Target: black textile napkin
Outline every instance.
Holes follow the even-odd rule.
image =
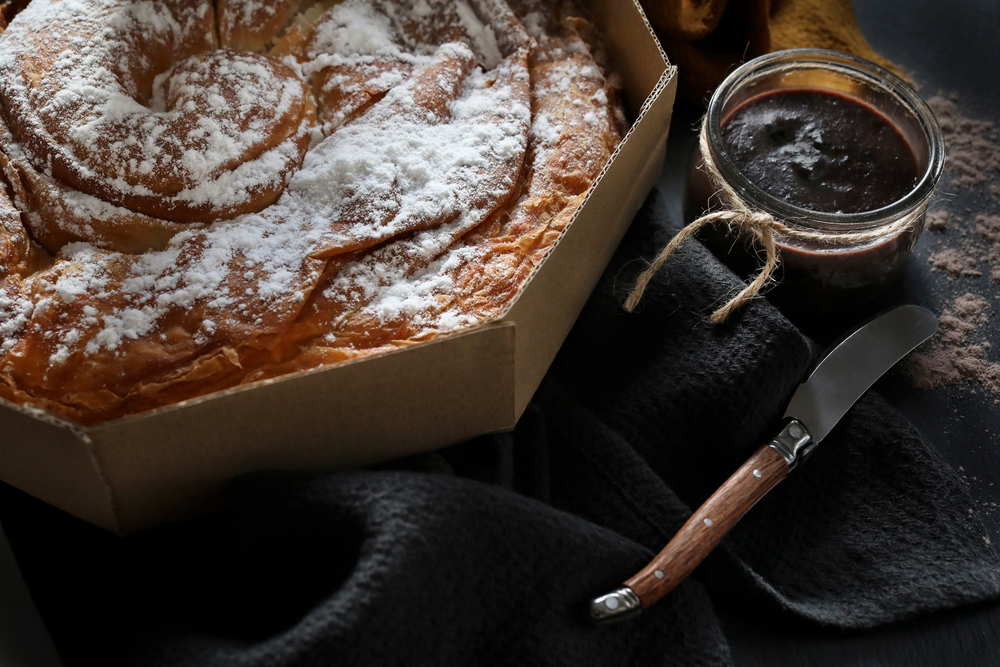
[[[873,393],[865,397],[806,462],[746,516],[688,581],[637,618],[613,626],[591,627],[583,616],[587,600],[614,587],[645,564],[702,501],[770,434],[792,392],[816,359],[816,347],[764,300],[758,300],[723,326],[711,325],[706,316],[737,284],[735,278],[697,243],[691,243],[654,279],[637,313],[627,314],[619,306],[635,277],[672,231],[654,192],[638,217],[514,433],[492,436],[372,471],[320,475],[263,473],[239,480],[234,510],[121,539],[72,520],[64,549],[76,592],[71,614],[55,608],[67,598],[45,592],[44,572],[28,577],[65,655],[115,665],[729,665],[730,655],[712,603],[843,628],[873,627],[934,610],[1000,597],[1000,561],[955,474],[903,419]],[[8,504],[1,517],[24,564],[30,559],[30,540]]]

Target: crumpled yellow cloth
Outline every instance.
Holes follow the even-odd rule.
[[[657,29],[671,62],[679,68],[679,95],[690,101],[706,104],[713,90],[739,64],[768,52],[792,48],[825,48],[851,53],[898,72],[891,62],[875,53],[859,29],[850,0],[639,0],[653,25]]]

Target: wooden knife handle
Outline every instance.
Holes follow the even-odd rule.
[[[749,509],[788,475],[790,468],[783,457],[770,446],[764,445],[759,448],[736,472],[699,507],[671,540],[650,563],[625,583],[638,597],[644,609],[668,593],[687,577]]]

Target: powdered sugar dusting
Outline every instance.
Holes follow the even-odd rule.
[[[362,320],[377,328],[405,320],[407,335],[416,338],[481,322],[484,311],[464,307],[459,282],[488,255],[466,236],[491,219],[498,235],[506,233],[543,205],[540,191],[563,203],[581,195],[607,158],[603,141],[592,153],[573,137],[602,137],[612,129],[603,74],[574,39],[545,51],[549,69],[534,82],[529,74],[530,39],[504,3],[494,0],[342,1],[323,13],[308,9],[272,57],[217,48],[212,3],[186,9],[140,0],[36,0],[0,38],[0,90],[13,134],[2,135],[3,150],[27,178],[22,217],[54,254],[54,262],[21,281],[0,280],[0,332],[4,339],[2,373],[48,392],[124,391],[151,376],[161,383],[222,350],[230,357],[220,368],[239,366],[241,358],[286,337],[289,354],[315,326],[333,342]],[[550,181],[551,163],[580,165],[571,192]],[[132,229],[152,230],[163,237],[137,253],[120,237]],[[258,15],[257,3],[223,2],[230,26]],[[56,24],[52,62],[35,62],[33,53],[48,24]],[[585,100],[566,110],[543,100],[571,95]],[[202,224],[173,223],[183,209]],[[38,81],[30,73],[38,66],[53,74]],[[20,125],[11,117],[23,109]]]
[[[0,286],[0,349],[7,352],[18,342],[34,308],[32,301],[25,295],[8,282]]]
[[[404,52],[397,42],[397,33],[390,16],[378,10],[377,5],[356,0],[347,0],[333,8],[316,29],[310,45],[309,54],[313,59],[325,56],[347,56],[359,57],[379,55],[401,56]]]
[[[99,0],[34,1],[10,27],[0,61],[0,92],[9,111],[11,124],[36,169],[50,164],[82,191],[150,214],[182,216],[198,210],[202,219],[219,218],[254,205],[260,190],[278,190],[301,157],[300,143],[308,119],[304,112],[303,82],[276,61],[258,55],[214,50],[211,8],[185,12],[160,3]],[[163,73],[155,70],[167,58],[177,63]],[[41,66],[44,78],[31,74]]]
[[[454,221],[440,230],[421,233],[413,260],[423,264],[443,252],[459,232],[477,224],[511,189],[525,149],[529,113],[526,96],[514,92],[511,86],[526,91],[526,72],[517,70],[516,61],[501,63],[500,71],[487,72],[476,67],[476,57],[463,43],[445,44],[423,59],[448,105],[439,109],[422,106],[414,97],[418,77],[402,81],[366,114],[316,145],[292,177],[279,201],[261,212],[218,222],[198,234],[176,236],[167,249],[133,258],[87,246],[64,247],[61,258],[87,267],[85,274],[60,272],[50,281],[44,271],[38,278],[62,304],[85,298],[93,302],[111,298],[104,288],[112,275],[128,270],[114,287],[131,302],[104,315],[86,344],[87,353],[117,349],[124,340],[146,335],[166,314],[208,300],[213,308],[242,308],[257,313],[282,303],[314,279],[316,271],[303,258],[369,246],[432,222]],[[250,190],[255,175],[243,175],[271,162],[279,168],[290,158],[285,143],[224,173],[229,185],[209,180],[221,165],[238,161],[241,147],[259,142],[263,129],[253,110],[262,106],[281,116],[293,103],[295,95],[284,82],[273,88],[260,82],[275,74],[254,58],[217,50],[208,57],[193,56],[155,83],[170,89],[153,95],[169,108],[226,108],[226,97],[271,93],[260,100],[243,99],[245,112],[228,118],[200,117],[189,126],[187,137],[204,141],[208,149],[173,152],[191,185],[174,196],[193,201],[217,201],[227,193]],[[73,132],[77,140],[89,142],[111,134],[122,139],[110,144],[104,159],[121,170],[160,171],[163,166],[143,166],[153,155],[169,153],[173,145],[161,139],[171,133],[160,118],[118,89],[104,95],[98,89]],[[339,29],[319,32],[318,45],[328,49],[324,56],[354,57],[375,52],[400,54],[400,47],[389,38],[388,18],[357,2],[345,2],[331,12]],[[175,18],[140,3],[115,19],[126,25],[184,33]],[[229,280],[237,263],[254,279],[249,289],[258,303],[247,305],[248,294],[231,294]],[[69,90],[72,97],[84,86],[96,90],[111,70],[93,66],[92,79]],[[105,203],[86,195],[75,203],[99,210]],[[214,79],[233,75],[232,91],[220,91]],[[67,96],[57,91],[45,101],[52,105]],[[109,55],[98,53],[88,55],[95,63]],[[146,157],[123,160],[124,153]],[[63,0],[73,9],[77,0]]]

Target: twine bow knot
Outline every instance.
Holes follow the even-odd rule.
[[[768,283],[779,262],[778,250],[774,237],[776,233],[789,238],[810,240],[828,244],[841,243],[860,243],[881,238],[889,238],[913,226],[927,208],[920,206],[887,225],[864,230],[835,233],[812,231],[798,227],[790,227],[767,212],[752,208],[720,174],[709,149],[707,118],[702,121],[699,144],[704,169],[716,187],[724,208],[707,213],[684,227],[662,250],[637,280],[624,306],[629,313],[637,306],[649,282],[673,252],[686,240],[707,225],[726,224],[758,237],[766,253],[765,261],[754,279],[709,317],[716,324],[725,322],[732,313],[757,296]]]

